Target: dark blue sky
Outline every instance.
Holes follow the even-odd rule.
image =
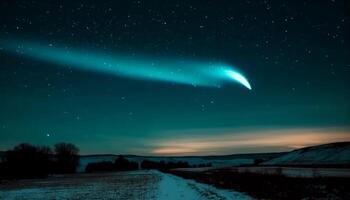
[[[72,142],[78,145],[83,153],[185,154],[211,154],[272,151],[286,150],[302,146],[334,141],[350,140],[350,91],[349,4],[346,0],[326,1],[141,1],[16,1],[2,0],[0,7],[0,150],[5,150],[20,142],[50,145],[61,141]],[[174,82],[162,82],[81,70],[74,67],[69,63],[49,62],[44,58],[30,57],[7,51],[5,44],[9,39],[17,40],[19,50],[22,44],[29,42],[48,47],[58,47],[73,51],[78,49],[93,55],[97,52],[108,55],[126,55],[136,59],[147,56],[152,58],[220,63],[225,63],[242,71],[254,89],[249,90],[235,83],[224,85],[220,88],[204,87],[195,87]],[[167,66],[156,66],[160,69]]]

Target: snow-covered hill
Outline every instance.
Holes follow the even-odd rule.
[[[340,142],[338,143],[333,143],[315,146],[298,149],[286,154],[263,163],[263,165],[350,165],[350,142]]]

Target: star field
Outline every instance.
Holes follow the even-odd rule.
[[[0,7],[0,150],[4,150],[20,142],[51,145],[61,141],[72,142],[78,145],[84,153],[114,153],[157,154],[157,150],[167,148],[176,149],[179,141],[205,142],[216,140],[238,140],[242,138],[251,141],[251,146],[235,148],[217,143],[208,149],[198,148],[196,154],[212,154],[246,152],[276,151],[290,149],[292,145],[285,143],[276,145],[265,142],[264,146],[254,145],[261,134],[267,138],[301,135],[315,131],[318,135],[311,141],[305,140],[303,145],[313,144],[317,137],[332,141],[345,140],[350,134],[350,92],[349,3],[344,0],[306,1],[271,1],[267,0],[249,1],[172,1],[94,1],[52,1],[2,0]],[[192,73],[192,67],[176,66],[166,71],[167,77],[161,76],[162,81],[149,81],[139,72],[144,65],[138,66],[134,63],[153,63],[144,58],[164,60],[167,66],[173,65],[172,59],[190,62],[223,63],[231,69],[238,70],[251,85],[230,83],[226,80],[207,78],[191,85],[197,76]],[[102,69],[94,65],[93,70],[85,70],[82,66],[90,65],[94,58],[102,59],[97,63],[113,61],[120,55],[127,56],[128,63],[119,68],[118,76],[108,73],[98,73]],[[84,62],[85,56],[63,59],[55,53],[55,60],[49,58],[54,54],[50,49],[90,55],[87,64],[77,66],[76,62]],[[139,76],[120,75],[120,71],[126,72],[131,69],[138,72]],[[32,49],[29,56],[17,51],[24,46]],[[154,72],[163,72],[165,64],[154,66]],[[10,52],[7,44],[8,40],[15,40],[16,44]],[[106,55],[113,55],[113,60],[104,59]],[[200,65],[196,73],[208,67]],[[180,73],[176,69],[185,71],[186,78]],[[215,87],[200,87],[204,85],[215,85]],[[96,56],[97,52],[104,56]]]

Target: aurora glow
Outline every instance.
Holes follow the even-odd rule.
[[[81,50],[79,49],[73,50],[66,48],[55,47],[51,44],[47,45],[37,42],[25,42],[25,43],[9,40],[4,44],[4,50],[40,60],[71,67],[81,70],[85,70],[94,72],[103,73],[137,79],[169,82],[196,86],[213,87],[221,87],[225,81],[232,80],[239,83],[247,88],[251,90],[251,86],[246,78],[234,68],[224,64],[207,62],[173,59],[155,58],[140,56],[108,55],[104,53]]]

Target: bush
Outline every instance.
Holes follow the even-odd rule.
[[[137,170],[139,169],[138,164],[137,162],[133,162],[126,159],[122,156],[119,156],[115,161],[114,163],[109,161],[97,162],[93,163],[89,163],[85,169],[85,172],[89,173],[94,172],[98,172],[117,171],[124,171]]]
[[[6,174],[5,169],[4,163],[0,162],[0,180],[5,178],[5,172]]]
[[[78,157],[79,150],[74,144],[66,143],[60,143],[55,145],[55,172],[58,173],[75,173],[76,169],[79,164],[79,155]]]
[[[115,161],[115,166],[117,171],[121,171],[134,170],[138,170],[139,166],[138,168],[138,163],[130,161],[126,159],[122,156],[119,156]]]
[[[155,162],[148,160],[143,160],[141,164],[141,168],[144,169],[159,169],[159,165],[160,163]]]
[[[45,146],[34,146],[27,143],[23,143],[16,146],[11,150],[4,153],[2,160],[0,164],[0,179],[34,178],[43,178],[47,177],[50,173],[72,173],[76,172],[76,168],[79,163],[79,158],[78,154],[79,150],[75,145],[67,143],[61,143],[55,145],[55,154],[53,154],[50,148]]]
[[[103,162],[90,163],[86,166],[85,171],[85,172],[90,173],[94,172],[98,172],[115,171],[115,164],[114,166],[113,162],[107,161],[105,161]]]
[[[198,164],[198,167],[212,167],[212,163],[207,163],[205,164]]]
[[[262,159],[256,158],[258,159],[254,159],[254,165],[258,165],[263,162],[265,161]]]
[[[165,161],[155,162],[157,161],[144,160],[143,162],[142,160],[141,167],[143,169],[156,169],[163,170],[175,168],[186,168],[191,167],[188,163],[188,162],[181,161],[175,162],[171,162],[171,161],[166,163]]]
[[[2,177],[5,178],[42,178],[47,177],[51,170],[50,169],[52,165],[50,158],[51,151],[49,147],[36,147],[30,144],[22,143],[17,146],[12,150],[10,150],[5,153],[5,157],[4,161],[1,166],[3,173]]]

